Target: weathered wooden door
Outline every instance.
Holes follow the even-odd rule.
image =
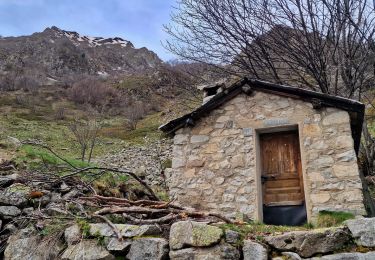
[[[271,207],[285,207],[280,209],[297,209],[292,207],[304,205],[304,193],[302,175],[301,161],[298,131],[290,131],[285,132],[269,133],[260,135],[262,170],[261,179],[262,177],[263,206],[267,209]],[[272,210],[270,212],[277,212],[276,208]],[[289,223],[281,223],[285,225]]]

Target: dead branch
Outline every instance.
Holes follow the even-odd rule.
[[[165,223],[170,222],[177,219],[179,216],[172,213],[169,214],[163,217],[162,217],[155,219],[141,219],[133,217],[125,213],[121,214],[124,218],[133,222],[136,224],[161,224]]]
[[[116,226],[107,218],[103,216],[95,214],[94,213],[93,217],[99,218],[103,220],[112,228],[116,235],[119,240],[122,240],[122,236],[120,232]]]
[[[108,197],[106,197],[98,195],[93,195],[95,196],[84,197],[80,197],[81,200],[85,200],[94,201],[101,203],[106,203],[110,205],[117,206],[149,206],[153,208],[164,208],[168,206],[169,207],[179,209],[183,209],[183,207],[173,204],[172,205],[172,201],[170,202],[161,201],[143,200],[132,201],[124,198]]]
[[[223,221],[227,223],[234,223],[236,222],[222,215],[217,213],[196,211],[192,209],[187,209],[183,210],[170,208],[158,209],[151,208],[139,206],[133,206],[129,207],[109,207],[103,208],[93,213],[97,215],[114,214],[132,214],[130,213],[137,214],[146,214],[150,215],[157,214],[169,214],[184,215],[188,217],[197,218],[214,217]]]
[[[120,173],[125,174],[132,177],[133,178],[138,182],[149,192],[151,197],[156,200],[159,200],[155,193],[154,192],[148,184],[137,176],[137,175],[132,172],[128,170],[124,170],[115,168],[99,167],[93,166],[91,167],[89,167],[78,169],[72,173],[66,175],[60,178],[62,178],[62,179],[74,176],[87,171],[94,170],[100,170],[112,172],[116,173]]]

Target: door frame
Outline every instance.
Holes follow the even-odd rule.
[[[263,222],[263,195],[261,178],[262,170],[261,154],[260,137],[261,134],[291,131],[297,131],[299,139],[300,157],[301,155],[302,180],[303,184],[304,192],[305,205],[307,214],[307,221],[310,221],[311,212],[310,207],[310,203],[308,197],[309,190],[307,186],[307,177],[305,173],[305,159],[303,147],[303,143],[301,133],[301,128],[299,124],[293,124],[289,125],[286,125],[270,127],[260,128],[254,129],[255,133],[255,140],[254,144],[255,154],[256,176],[255,181],[257,192],[257,199],[256,206],[257,212],[256,214],[259,221]]]

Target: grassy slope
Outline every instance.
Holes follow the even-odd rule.
[[[54,90],[44,89],[41,93],[37,94],[17,92],[0,93],[0,145],[0,157],[12,156],[16,156],[22,160],[32,159],[44,153],[39,149],[27,147],[22,147],[16,151],[9,144],[7,140],[8,136],[14,137],[20,140],[33,139],[43,140],[45,142],[60,154],[68,158],[74,159],[79,157],[79,148],[75,141],[73,136],[69,130],[68,126],[74,117],[84,114],[84,109],[77,106],[61,97],[63,93],[59,93]],[[107,117],[102,120],[103,129],[100,132],[98,143],[94,151],[94,157],[102,155],[109,152],[114,152],[120,150],[125,144],[129,144],[137,145],[143,142],[144,136],[148,136],[153,139],[158,138],[160,134],[157,129],[160,124],[160,113],[156,113],[146,117],[138,123],[137,129],[132,131],[126,130],[123,126],[124,118],[120,116],[112,117]],[[63,120],[55,120],[56,111],[60,107],[66,108],[66,118]],[[22,98],[21,102],[17,101],[17,96]]]

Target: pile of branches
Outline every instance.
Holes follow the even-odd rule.
[[[74,197],[70,197],[67,202],[71,202],[79,206],[83,214],[79,214],[66,210],[67,214],[74,218],[99,218],[107,222],[110,226],[115,227],[105,215],[120,215],[126,222],[136,224],[169,224],[181,219],[191,219],[218,222],[234,223],[236,222],[218,213],[201,211],[175,204],[173,201],[164,201],[160,200],[150,185],[140,178],[134,173],[126,169],[99,167],[101,166],[91,166],[83,168],[78,168],[56,153],[49,147],[41,143],[28,141],[27,144],[37,146],[46,149],[66,163],[63,174],[59,173],[50,173],[30,172],[21,175],[20,181],[25,184],[42,183],[43,188],[48,190],[54,189],[63,184],[77,188],[81,191]],[[99,196],[96,191],[91,185],[92,181],[99,177],[103,174],[110,172],[115,174],[128,176],[141,185],[144,189],[148,199],[132,200],[126,198]],[[87,177],[92,176],[91,181],[85,181],[79,177],[83,174]]]
[[[144,200],[132,201],[124,198],[106,197],[95,195],[94,196],[80,197],[78,202],[93,207],[101,208],[94,213],[94,216],[102,216],[110,214],[120,214],[128,221],[135,224],[161,224],[170,223],[177,220],[190,218],[197,219],[206,219],[211,218],[228,223],[234,223],[234,221],[218,213],[201,211],[191,208],[183,207],[172,202],[162,201]]]

